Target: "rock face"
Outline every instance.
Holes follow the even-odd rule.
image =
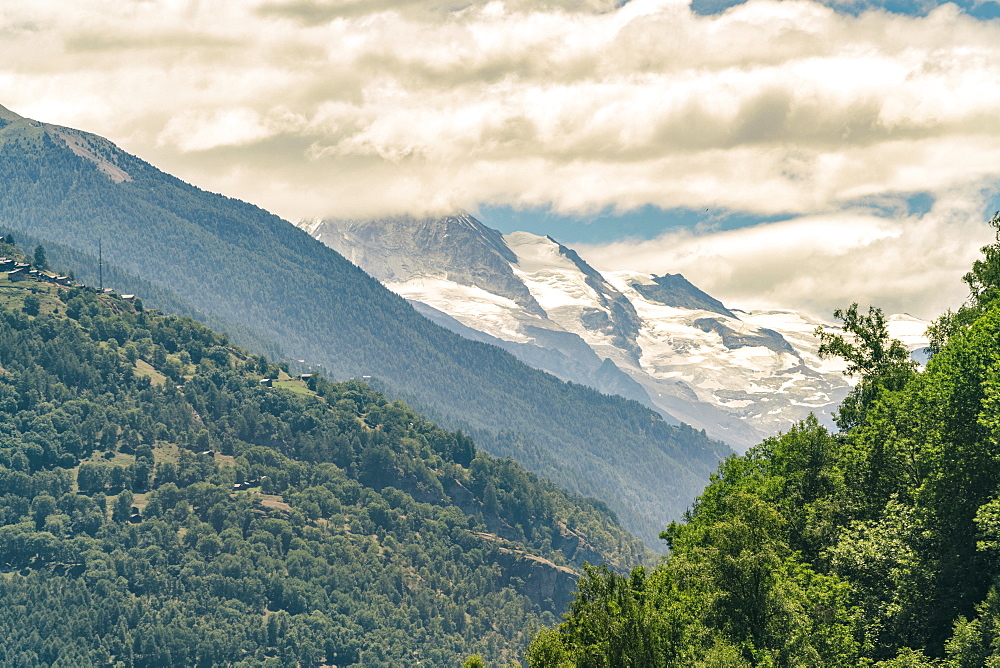
[[[728,317],[737,317],[719,301],[696,287],[680,274],[666,274],[662,276],[650,276],[650,282],[646,283],[636,280],[629,285],[650,302],[683,309],[710,311]]]
[[[581,565],[585,563],[596,564],[605,563],[606,559],[591,545],[587,541],[585,537],[569,528],[565,524],[560,522],[558,528],[559,535],[555,540],[555,546],[561,551],[575,564]],[[607,563],[609,567],[618,570],[628,567],[624,564]]]
[[[507,586],[513,584],[534,603],[543,609],[558,614],[564,612],[572,601],[579,573],[571,568],[558,565],[545,558],[518,548],[494,534],[478,532],[472,534],[482,540],[486,549],[495,550],[496,562],[500,567],[500,586]]]
[[[523,592],[537,605],[544,609],[558,614],[566,610],[572,601],[578,574],[569,568],[557,565],[541,557],[522,551],[501,547],[498,551],[498,561],[502,570],[501,584],[505,586],[516,580],[520,581],[517,589]]]
[[[598,272],[574,251],[549,238],[520,231],[504,236],[468,215],[418,220],[403,218],[358,222],[328,221],[311,226],[314,235],[355,262],[436,322],[469,338],[495,343],[529,364],[565,379],[636,400],[658,411],[669,421],[687,423],[741,450],[791,426],[812,411],[825,421],[851,388],[840,360],[819,359],[815,328],[832,326],[791,310],[747,311],[729,308],[678,274],[653,275],[634,272]],[[889,317],[890,331],[915,351],[927,344],[922,334],[927,324],[908,316]]]
[[[505,243],[501,234],[468,215],[463,214],[435,219],[418,219],[403,217],[369,220],[322,221],[308,230],[313,236],[334,249],[384,283],[402,283],[415,280],[434,278],[472,288],[479,288],[489,293],[512,301],[529,313],[544,315],[524,284],[514,274],[510,265],[518,260]]]

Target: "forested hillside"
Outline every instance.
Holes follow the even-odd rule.
[[[553,623],[567,603],[577,569],[585,561],[606,561],[621,569],[650,559],[645,547],[616,523],[601,503],[569,495],[514,463],[484,454],[464,434],[445,431],[359,382],[333,383],[320,377],[292,378],[265,357],[249,354],[191,319],[149,312],[139,300],[31,280],[12,282],[0,273],[0,600],[0,664],[7,666],[180,666],[457,665],[473,651],[496,663],[517,660],[531,628]],[[0,254],[9,258],[16,249],[0,242]]]
[[[281,349],[275,342],[265,338],[254,330],[238,323],[227,321],[216,315],[199,310],[168,288],[151,282],[97,256],[52,240],[39,237],[22,230],[17,230],[16,239],[18,246],[30,249],[43,246],[50,265],[62,268],[73,268],[71,272],[76,280],[95,287],[103,280],[103,286],[110,287],[121,294],[140,295],[145,302],[166,313],[191,317],[219,332],[226,332],[244,347],[248,347],[273,359],[282,359]],[[0,225],[0,236],[13,235],[13,231]]]
[[[724,462],[683,523],[674,524],[663,534],[672,550],[659,567],[622,576],[603,569],[590,569],[564,623],[535,637],[529,663],[533,666],[866,666],[976,668],[1000,665],[1000,295],[1000,214],[991,221],[999,236],[965,278],[972,296],[956,313],[946,313],[932,328],[935,353],[923,371],[916,370],[902,346],[887,339],[884,318],[876,308],[865,314],[854,307],[838,313],[851,337],[824,334],[824,351],[844,356],[862,380],[838,413],[839,434],[830,434],[813,420]]]
[[[513,457],[572,491],[601,498],[618,514],[624,524],[651,544],[668,519],[681,516],[728,448],[687,427],[673,427],[634,401],[604,395],[527,367],[499,348],[465,339],[437,326],[336,253],[291,224],[249,204],[205,192],[161,172],[94,135],[27,120],[0,107],[0,226],[61,244],[96,258],[99,239],[103,239],[105,261],[171,292],[199,312],[239,326],[230,331],[235,340],[252,345],[273,342],[290,358],[322,365],[333,379],[372,375],[398,396],[409,398],[447,424],[474,430],[493,453]]]

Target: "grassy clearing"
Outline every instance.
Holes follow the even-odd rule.
[[[58,296],[58,288],[52,285],[32,280],[10,281],[5,272],[0,271],[0,301],[8,308],[15,311],[22,311],[25,297],[33,294],[39,301],[39,314],[49,314],[61,312],[63,305]]]
[[[226,455],[216,452],[214,456],[215,461],[222,467],[234,467],[236,463],[235,457],[231,455]]]
[[[283,497],[279,495],[266,494],[257,492],[253,492],[260,498],[261,505],[268,508],[287,511],[291,510],[291,506],[283,500]]]
[[[153,452],[154,460],[157,464],[169,462],[175,465],[179,464],[179,446],[174,443],[158,441],[154,445]]]
[[[135,455],[127,454],[120,452],[109,452],[95,451],[87,458],[80,463],[102,463],[114,466],[127,466],[135,463]]]
[[[314,392],[310,390],[305,382],[300,380],[288,380],[284,381],[277,381],[273,383],[273,387],[291,391],[295,393],[310,396],[316,396]]]
[[[141,514],[145,509],[148,504],[148,492],[146,493],[137,493],[133,495],[133,500],[132,505],[136,506],[140,511]]]
[[[136,375],[148,377],[153,385],[162,386],[167,380],[165,376],[160,373],[147,362],[138,358],[135,363],[135,371]]]

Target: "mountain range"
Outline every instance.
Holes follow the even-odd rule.
[[[690,426],[669,424],[661,414],[631,399],[603,394],[581,384],[568,382],[528,366],[498,347],[470,340],[436,324],[343,257],[292,224],[253,205],[202,190],[165,173],[94,134],[26,119],[0,106],[0,227],[16,236],[28,235],[52,250],[49,258],[94,284],[100,247],[104,272],[114,271],[119,289],[137,293],[153,307],[180,308],[226,330],[234,341],[256,350],[279,351],[286,360],[302,360],[333,378],[368,377],[392,397],[403,399],[447,427],[471,433],[478,445],[501,457],[513,457],[572,492],[595,497],[612,509],[627,528],[659,550],[658,534],[669,521],[680,516],[730,449]],[[604,374],[633,388],[628,377],[609,367]],[[508,288],[532,309],[530,299],[512,281]],[[626,303],[620,299],[621,314],[610,308],[619,320],[630,318]]]
[[[302,224],[307,231],[354,262],[436,322],[469,338],[489,342],[510,352],[526,363],[572,381],[635,400],[661,413],[667,420],[689,424],[741,450],[790,427],[812,412],[829,423],[830,415],[852,386],[841,359],[820,359],[815,329],[835,326],[792,309],[749,310],[731,309],[678,274],[655,275],[630,271],[599,272],[573,250],[548,237],[522,232],[504,235],[467,214],[420,219],[405,217],[367,220],[326,220]],[[926,345],[926,322],[905,314],[889,316],[889,333],[917,351]]]

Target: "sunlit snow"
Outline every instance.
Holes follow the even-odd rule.
[[[589,364],[598,365],[600,359],[609,359],[644,389],[651,405],[741,449],[794,424],[813,411],[828,423],[836,406],[850,390],[854,380],[843,375],[845,364],[840,358],[819,358],[817,328],[839,333],[837,323],[821,321],[797,311],[776,309],[746,311],[730,307],[728,312],[705,302],[706,309],[673,307],[642,295],[659,293],[633,286],[658,286],[652,275],[633,272],[598,273],[548,237],[518,231],[502,238],[517,260],[509,265],[544,314],[488,290],[449,279],[443,269],[438,276],[426,275],[386,285],[405,298],[422,302],[457,319],[461,324],[507,341],[547,348],[554,341],[571,341],[560,353],[573,357],[585,343],[596,355]],[[912,351],[927,345],[925,322],[905,314],[888,317],[890,335],[899,339]]]

